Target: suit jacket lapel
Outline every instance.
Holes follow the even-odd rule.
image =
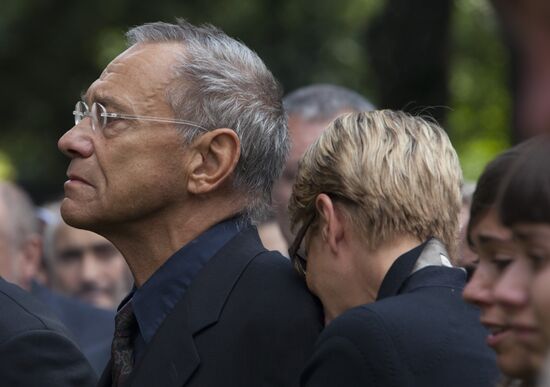
[[[228,297],[243,271],[252,259],[264,249],[260,241],[255,227],[250,226],[230,241],[208,262],[195,279],[185,294],[160,326],[130,378],[128,385],[134,387],[142,387],[156,385],[170,387],[179,387],[185,384],[199,365],[200,359],[195,345],[193,336],[200,331],[204,331],[217,322]]]
[[[177,387],[182,386],[193,373],[200,363],[200,359],[196,350],[192,334],[187,326],[186,309],[183,304],[176,315],[175,310],[169,315],[152,340],[141,361],[137,364],[128,382],[128,386],[137,387],[156,386]]]

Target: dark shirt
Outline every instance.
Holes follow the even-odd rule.
[[[236,236],[247,223],[240,217],[235,217],[220,223],[212,227],[174,253],[141,287],[134,290],[121,305],[124,305],[126,300],[132,303],[133,308],[139,328],[134,344],[134,362],[138,361],[143,354],[146,347],[155,334],[161,324],[174,307],[182,298],[192,282],[203,266],[231,239]]]

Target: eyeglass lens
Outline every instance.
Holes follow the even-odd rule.
[[[104,106],[96,102],[92,104],[91,114],[92,120],[92,128],[95,130],[103,130],[106,124],[107,118],[106,114],[106,110]]]
[[[105,107],[97,102],[92,104],[91,112],[86,103],[82,101],[78,101],[75,106],[75,110],[73,113],[74,115],[75,125],[77,125],[87,116],[91,117],[92,129],[95,130],[102,130],[105,126],[107,122],[107,116]]]
[[[75,106],[75,110],[73,112],[75,125],[77,125],[89,114],[89,110],[87,104],[82,101],[78,101]]]

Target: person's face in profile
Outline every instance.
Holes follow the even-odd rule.
[[[470,236],[475,252],[478,256],[477,266],[470,281],[464,289],[464,299],[480,308],[480,321],[488,329],[487,344],[496,352],[498,365],[502,372],[508,376],[520,378],[532,377],[536,372],[536,366],[531,359],[529,347],[520,338],[522,332],[514,326],[507,310],[502,303],[498,303],[495,297],[495,289],[500,280],[518,257],[519,246],[514,242],[511,230],[501,225],[496,209],[490,209],[480,217],[470,231]],[[529,304],[515,309],[526,314],[533,313]]]
[[[68,179],[64,186],[65,194],[61,207],[62,216],[68,224],[102,233],[105,228],[123,228],[130,223],[153,221],[152,217],[167,211],[167,207],[186,197],[187,172],[183,166],[188,162],[182,137],[173,123],[123,119],[107,119],[103,127],[93,129],[90,117],[86,116],[60,138],[58,145],[60,150],[71,159],[67,172]],[[174,113],[166,98],[166,91],[173,80],[173,69],[178,55],[181,51],[181,45],[174,43],[140,44],[131,47],[111,62],[96,81],[89,88],[83,98],[88,107],[98,102],[105,108],[106,112],[142,116],[174,118]]]

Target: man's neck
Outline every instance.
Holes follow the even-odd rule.
[[[149,279],[153,273],[167,261],[175,252],[211,227],[237,213],[239,208],[226,203],[214,203],[205,201],[201,203],[194,203],[178,209],[172,209],[160,212],[150,217],[119,226],[110,230],[104,236],[112,242],[120,251],[126,260],[133,274],[136,286],[139,287]]]

